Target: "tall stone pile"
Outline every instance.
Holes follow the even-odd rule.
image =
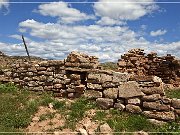
[[[151,52],[153,53],[147,54],[145,57],[145,53],[142,52],[145,50],[139,49],[133,49],[129,51],[128,52],[128,53],[121,56],[121,59],[118,60],[119,71],[122,72],[127,72],[131,74],[133,79],[134,76],[142,77],[145,76],[157,76],[161,78],[162,78],[163,82],[166,83],[171,83],[177,85],[179,84],[180,80],[180,63],[178,60],[177,61],[173,55],[172,57],[169,53],[167,56],[159,57],[158,58],[157,53]]]
[[[87,72],[93,69],[97,69],[99,65],[99,62],[97,57],[93,56],[89,56],[83,53],[73,52],[72,52],[67,56],[67,60],[66,58],[65,63],[66,75],[70,82],[67,86],[66,84],[67,90],[67,96],[70,98],[79,97],[83,94],[86,89],[87,82],[86,81]]]
[[[65,64],[66,67],[80,68],[91,69],[95,69],[99,66],[99,62],[97,57],[93,56],[89,56],[83,53],[79,53],[74,51],[70,53],[67,57]]]
[[[133,49],[129,51],[127,51],[129,52],[121,56],[121,59],[118,60],[118,64],[119,68],[120,71],[127,72],[133,75],[137,75],[141,76],[144,75],[146,70],[145,69],[145,65],[148,61],[147,60],[144,56],[144,55],[143,51],[145,50],[139,49]]]

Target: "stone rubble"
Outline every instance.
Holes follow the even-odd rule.
[[[143,49],[132,49],[125,54],[120,57],[122,58],[118,60],[119,71],[122,72],[127,72],[132,75],[132,78],[137,79],[135,76],[136,75],[139,77],[143,78],[144,76],[148,77],[149,76],[156,76],[160,77],[163,81],[165,83],[172,83],[175,85],[179,85],[180,79],[180,61],[179,61],[173,56],[170,55],[172,54],[167,54],[167,56],[160,57],[156,55],[158,54],[154,52],[152,52],[146,55],[145,54]]]
[[[124,60],[119,61],[119,67],[121,67],[121,71],[127,71],[131,74],[126,73],[122,73],[109,70],[105,70],[99,69],[99,65],[98,58],[81,53],[73,52],[68,55],[67,59],[63,60],[55,60],[41,61],[39,62],[35,61],[19,63],[15,63],[12,65],[12,69],[0,72],[0,82],[4,83],[11,82],[15,83],[21,87],[26,88],[33,91],[42,92],[46,91],[51,92],[57,97],[77,98],[83,96],[89,99],[95,100],[98,105],[103,109],[107,109],[114,108],[120,111],[127,111],[131,113],[138,113],[143,114],[149,118],[161,121],[173,121],[180,116],[180,99],[170,99],[165,96],[165,94],[162,80],[159,77],[151,75],[152,76],[143,76],[147,71],[145,67],[148,65],[149,59],[147,59],[153,55],[144,56],[143,50],[132,50],[128,53],[121,57]],[[153,57],[159,64],[159,58],[155,55]],[[168,60],[173,58],[168,56]]]

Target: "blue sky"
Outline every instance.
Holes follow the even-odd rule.
[[[117,61],[122,54],[133,48],[140,48],[145,49],[145,52],[157,51],[159,55],[163,55],[170,53],[180,58],[180,14],[180,1],[177,3],[157,3],[160,2],[169,2],[166,0],[121,0],[113,0],[114,4],[107,0],[66,0],[62,1],[44,0],[40,0],[36,4],[37,0],[28,0],[33,3],[22,3],[28,1],[18,0],[0,0],[0,50],[10,55],[26,55],[20,35],[25,35],[29,50],[31,55],[53,59],[63,59],[72,51],[78,51],[99,57],[101,62],[108,61]],[[178,0],[174,0],[173,2],[178,2]],[[79,2],[85,2],[83,3],[77,3]]]

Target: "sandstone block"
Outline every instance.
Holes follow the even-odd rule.
[[[177,115],[180,116],[180,109],[176,109],[174,110]]]
[[[149,122],[157,126],[162,126],[168,123],[166,123],[166,122],[154,119],[148,119]]]
[[[105,88],[109,88],[116,87],[120,85],[120,83],[114,83],[110,82],[106,82],[102,84],[102,87]]]
[[[105,98],[116,99],[118,95],[118,88],[109,88],[103,91],[103,92],[105,96]]]
[[[105,98],[98,98],[97,97],[96,102],[102,109],[108,109],[112,107],[113,107],[113,99]]]
[[[81,78],[81,76],[77,74],[70,74],[70,79],[75,80],[80,80]]]
[[[141,113],[142,111],[140,107],[135,105],[131,105],[130,104],[126,105],[126,111],[130,112],[131,113]]]
[[[140,105],[140,101],[141,102],[139,98],[130,98],[132,99],[128,99],[127,102],[128,104],[139,105]]]
[[[112,81],[112,76],[110,75],[105,74],[101,74],[101,83],[110,82]]]
[[[160,87],[152,87],[148,88],[141,88],[141,91],[146,94],[151,94],[149,95],[156,94],[165,95],[164,90]]]
[[[180,109],[180,99],[173,99],[172,102],[172,106],[177,109]]]
[[[137,82],[132,81],[128,81],[130,82],[127,82],[123,84],[118,87],[119,91],[119,97],[122,98],[128,98],[140,96],[143,96],[143,94],[139,88]]]
[[[143,102],[143,107],[148,109],[157,110],[166,111],[170,111],[170,105],[161,104],[158,100],[157,102]]]
[[[87,98],[94,99],[103,97],[102,96],[102,92],[97,91],[93,90],[87,90],[84,92],[84,96]]]
[[[170,121],[174,121],[175,119],[175,117],[174,112],[169,111],[171,112],[156,112],[148,111],[144,111],[143,114],[148,117],[154,119],[161,120]]]
[[[85,85],[80,85],[75,87],[75,92],[79,93],[83,93],[85,89]]]
[[[115,103],[114,106],[114,108],[118,109],[119,111],[123,111],[125,109],[125,105],[124,105],[120,103]]]
[[[113,133],[113,131],[107,123],[106,123],[102,125],[101,124],[99,128],[101,133],[104,135],[113,135],[112,131]]]
[[[113,72],[113,78],[112,82],[127,82],[129,79],[129,75],[127,73]]]
[[[160,99],[161,99],[161,98],[160,94],[154,94],[150,95],[146,95],[142,97],[142,100],[147,101],[156,101]]]
[[[102,85],[98,84],[87,83],[87,88],[92,89],[102,90],[102,88],[103,90]]]
[[[101,78],[100,74],[89,73],[88,76],[88,80],[94,80],[96,82],[100,82]]]
[[[62,84],[55,84],[54,87],[55,89],[59,89],[62,88]]]

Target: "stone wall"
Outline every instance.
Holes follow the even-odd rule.
[[[74,52],[72,52],[66,59],[62,61],[58,60],[53,60],[37,62],[29,62],[17,63],[12,65],[12,70],[3,72],[5,73],[0,76],[2,82],[7,82],[11,81],[19,85],[24,88],[28,88],[29,90],[41,92],[45,91],[49,91],[53,92],[55,96],[59,97],[76,98],[83,96],[89,99],[96,100],[97,104],[103,109],[117,108],[120,111],[127,111],[133,113],[138,113],[143,114],[150,118],[150,121],[174,121],[180,114],[180,99],[170,99],[166,97],[164,91],[162,82],[160,78],[155,76],[140,77],[132,79],[128,73],[123,73],[112,71],[108,71],[99,69],[99,65],[98,58],[91,56]]]
[[[163,81],[165,83],[170,83],[175,85],[179,85],[180,79],[180,61],[176,60],[174,56],[172,56],[169,54],[166,55],[168,56],[159,57],[158,58],[157,53],[152,53],[145,55],[144,50],[140,49],[133,49],[129,51],[125,54],[120,57],[122,58],[118,60],[119,71],[122,72],[127,72],[132,75],[132,78],[135,74],[136,78],[138,76],[145,76],[154,75],[160,77]]]

